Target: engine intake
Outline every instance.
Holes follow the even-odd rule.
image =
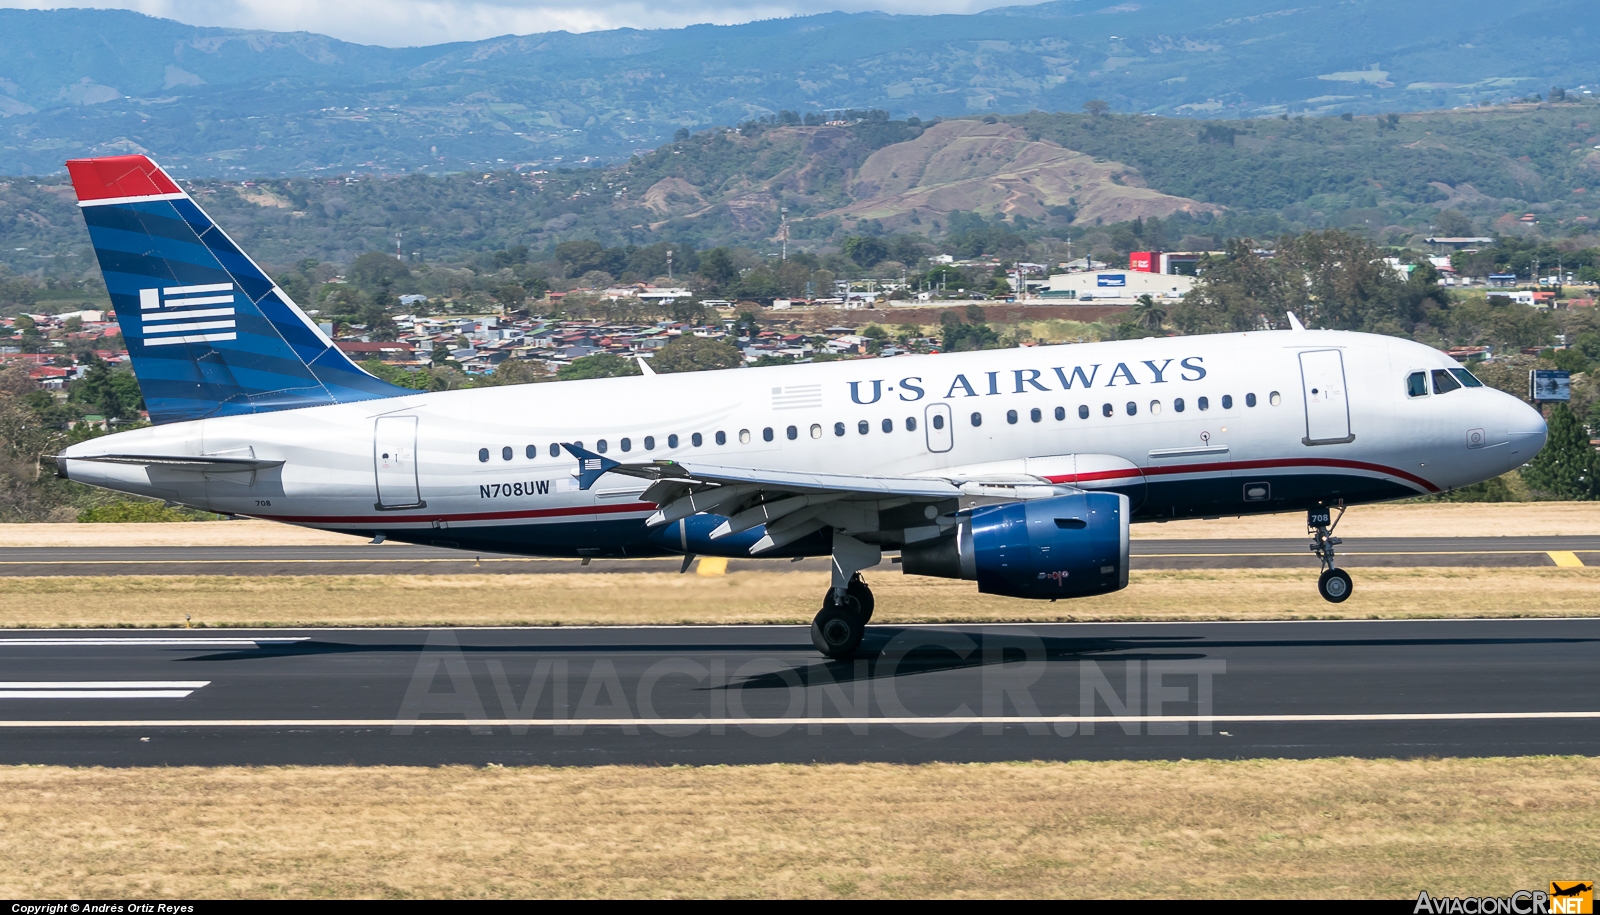
[[[1128,584],[1130,502],[1124,494],[1085,492],[1047,499],[1018,502],[980,508],[961,520],[953,534],[939,540],[909,545],[902,550],[903,573],[978,581],[979,592],[1023,598],[1044,599],[1087,596],[1120,590]]]

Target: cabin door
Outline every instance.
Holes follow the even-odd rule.
[[[377,417],[374,428],[374,453],[377,501],[375,507],[379,510],[391,510],[426,507],[420,497],[416,455],[417,417],[411,416]]]
[[[1306,432],[1303,443],[1309,446],[1353,442],[1346,382],[1341,350],[1321,350],[1300,353],[1306,422]]]

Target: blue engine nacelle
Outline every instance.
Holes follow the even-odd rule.
[[[939,540],[907,545],[901,552],[903,573],[975,580],[981,592],[1022,598],[1051,599],[1108,593],[1127,587],[1128,577],[1130,504],[1127,497],[1118,493],[1090,492],[977,508],[959,522],[954,533]]]

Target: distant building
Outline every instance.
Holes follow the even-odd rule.
[[[1192,289],[1196,281],[1193,277],[1134,271],[1095,270],[1097,271],[1051,275],[1047,287],[1040,294],[1042,299],[1069,302],[1091,302],[1113,304],[1130,304],[1142,295],[1168,300],[1180,298]]]
[[[1490,237],[1426,237],[1426,243],[1452,248],[1456,250],[1463,250],[1484,245],[1492,245],[1496,239]]]

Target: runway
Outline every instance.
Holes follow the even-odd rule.
[[[489,554],[392,543],[383,545],[238,547],[46,547],[0,548],[0,576],[138,575],[541,574],[553,573],[676,572],[682,567],[680,558],[596,559],[586,565],[575,559],[547,559]],[[1353,538],[1339,547],[1339,563],[1347,567],[1419,566],[1533,567],[1600,563],[1600,536],[1558,537]],[[1317,568],[1317,563],[1303,539],[1231,540],[1133,540],[1131,547],[1132,569],[1237,568]],[[733,559],[727,571],[827,570],[827,559],[809,559],[793,564],[786,560]]]
[[[140,765],[295,764],[671,764],[1379,756],[1461,756],[1600,753],[1600,619],[872,626],[860,659],[829,662],[812,650],[806,626],[396,630],[208,631],[202,634],[13,630],[0,633],[0,764]]]

